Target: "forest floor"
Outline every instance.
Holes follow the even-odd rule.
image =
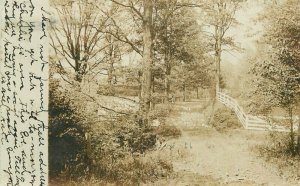
[[[174,176],[154,183],[150,183],[146,185],[180,185],[189,186],[196,185],[200,186],[205,185],[261,185],[295,186],[300,185],[299,181],[289,180],[280,175],[279,171],[271,164],[267,163],[255,153],[256,146],[263,143],[268,133],[263,131],[252,131],[241,129],[230,130],[223,132],[219,132],[210,127],[205,125],[204,115],[200,111],[203,104],[200,102],[186,102],[184,103],[176,103],[174,106],[174,111],[167,120],[167,124],[177,126],[182,132],[182,136],[176,139],[169,140],[162,144],[161,151],[165,151],[166,154],[169,153],[170,160],[172,161],[174,170]]]

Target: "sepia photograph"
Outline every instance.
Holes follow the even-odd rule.
[[[224,186],[300,186],[300,17],[300,0],[49,0],[49,9],[42,14],[48,15],[49,65],[48,134],[49,186]]]

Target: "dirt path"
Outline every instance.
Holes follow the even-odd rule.
[[[267,164],[253,152],[253,147],[264,141],[265,132],[249,131],[241,129],[230,131],[231,132],[220,133],[211,128],[205,126],[204,118],[200,111],[201,109],[201,103],[180,103],[175,105],[175,109],[178,112],[166,120],[171,125],[175,125],[181,129],[184,134],[179,138],[166,142],[165,147],[169,150],[165,153],[169,153],[172,160],[175,172],[178,175],[174,178],[160,182],[154,185],[246,185],[273,185],[284,186],[297,185],[296,181],[288,181],[278,175],[276,169]]]

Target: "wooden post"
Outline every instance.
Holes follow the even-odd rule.
[[[248,116],[247,114],[245,118],[245,123],[244,128],[247,129],[248,127],[248,119],[249,121]]]

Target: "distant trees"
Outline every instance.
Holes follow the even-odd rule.
[[[193,10],[193,9],[185,7],[177,1],[158,1],[155,11],[155,32],[156,32],[154,49],[156,55],[158,66],[159,64],[163,73],[159,76],[163,78],[163,86],[165,101],[168,101],[171,89],[171,80],[176,76],[172,76],[172,70],[174,67],[182,65],[184,63],[190,63],[196,60],[200,63],[204,58],[204,56],[207,51],[204,50],[206,44],[204,41],[204,37],[200,33],[202,26],[197,23],[197,16]],[[182,81],[180,78],[178,81]]]
[[[158,31],[158,42],[166,43],[159,46],[166,47],[156,51],[163,56],[163,60],[165,75],[165,95],[166,99],[171,89],[173,93],[179,90],[182,94],[183,100],[186,102],[187,90],[194,90],[197,92],[199,88],[207,87],[211,85],[212,63],[212,59],[208,56],[209,49],[207,40],[202,32],[202,25],[197,22],[198,18],[195,9],[186,8],[177,9],[169,19],[162,29]]]
[[[108,46],[105,50],[106,62],[106,67],[105,69],[107,73],[107,77],[108,91],[110,95],[114,95],[114,86],[117,82],[116,65],[121,61],[122,55],[122,48],[120,45],[121,43],[117,40],[110,34],[114,28],[113,23],[113,15],[116,13],[117,9],[116,7],[112,5],[108,11],[108,21],[107,25],[105,29],[105,40]]]
[[[293,154],[296,154],[295,143],[295,134],[293,130],[294,125],[293,118],[299,111],[298,106],[299,108],[300,92],[300,26],[300,15],[299,11],[300,5],[298,0],[290,0],[280,4],[274,4],[268,8],[268,12],[264,15],[263,19],[265,22],[266,33],[262,39],[265,44],[261,44],[259,49],[261,52],[254,64],[253,71],[255,75],[255,94],[259,95],[268,102],[265,111],[269,111],[274,107],[278,106],[285,109],[288,113],[290,126],[290,146]],[[298,152],[300,155],[300,136],[298,142]]]
[[[183,101],[186,101],[187,95],[187,90],[196,90],[197,95],[198,93],[198,88],[206,88],[212,85],[212,80],[213,76],[210,73],[213,71],[208,68],[209,64],[203,63],[196,61],[192,61],[188,63],[183,63],[180,65],[175,66],[172,71],[173,71],[170,77],[171,77],[171,82],[175,89],[179,89],[182,93]],[[205,69],[207,70],[202,70]]]
[[[178,1],[174,0],[170,0],[168,1],[158,1],[155,7],[155,14],[154,18],[156,35],[155,36],[155,44],[154,49],[156,53],[156,58],[158,58],[158,64],[161,64],[161,69],[164,74],[159,74],[163,79],[163,85],[165,101],[169,101],[170,87],[171,86],[170,77],[172,69],[180,59],[179,60],[180,52],[182,55],[185,51],[182,46],[186,44],[183,37],[187,37],[191,36],[191,32],[189,35],[188,32],[192,30],[190,30],[190,20],[186,17],[188,14],[186,9],[178,7]],[[195,25],[194,26],[198,24],[194,21]]]
[[[191,13],[188,9],[188,7],[197,7],[198,5],[190,3],[183,3],[177,0],[163,1],[157,1],[154,3],[150,1],[123,1],[111,0],[115,6],[119,6],[122,10],[133,23],[133,31],[129,32],[124,28],[121,27],[122,23],[119,22],[117,17],[114,21],[115,31],[108,32],[119,41],[127,44],[130,48],[141,56],[142,66],[140,74],[141,91],[140,108],[143,120],[146,122],[150,109],[151,103],[154,103],[155,79],[163,79],[164,83],[163,87],[165,100],[169,97],[170,89],[170,76],[172,71],[172,67],[177,63],[181,61],[187,62],[193,58],[192,55],[197,52],[203,54],[203,46],[195,45],[193,46],[199,50],[187,51],[186,45],[193,40],[200,41],[198,32],[201,28],[196,21],[196,16]],[[202,60],[199,54],[197,60]]]

